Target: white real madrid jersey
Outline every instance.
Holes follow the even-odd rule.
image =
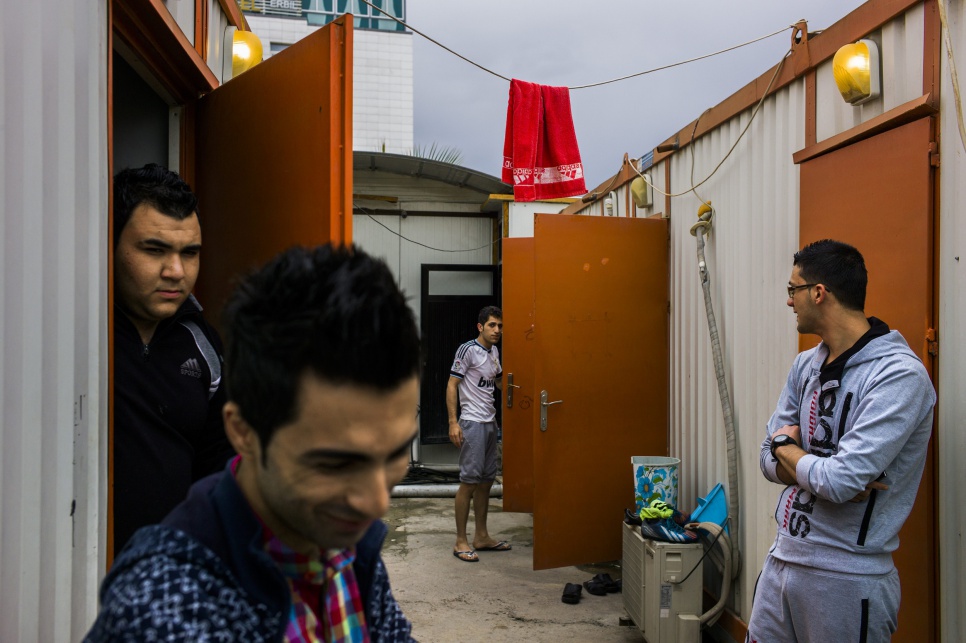
[[[492,346],[488,351],[475,339],[465,343],[458,348],[449,374],[461,379],[459,387],[461,411],[461,418],[478,422],[490,422],[495,420],[494,390],[495,382],[502,374],[498,347]]]

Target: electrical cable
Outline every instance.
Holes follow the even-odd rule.
[[[456,253],[477,251],[491,246],[499,242],[499,238],[493,241],[475,248],[463,249],[449,249],[437,248],[406,237],[400,233],[393,230],[373,217],[367,210],[353,203],[354,210],[358,210],[375,223],[401,239],[416,245],[439,252]]]
[[[688,145],[690,160],[690,175],[689,179],[692,186],[692,190],[694,194],[698,199],[698,200],[703,203],[707,201],[697,192],[697,186],[694,185],[695,153],[693,143]],[[702,117],[710,111],[711,107],[702,112],[696,120],[691,134],[690,141],[694,141],[698,125]],[[751,118],[754,119],[754,113]]]
[[[664,580],[668,585],[680,585],[687,581],[696,569],[701,566],[702,561],[714,550],[714,546],[721,539],[720,547],[722,559],[721,565],[715,560],[715,564],[721,573],[722,579],[721,588],[717,602],[709,609],[701,614],[699,620],[702,627],[709,627],[715,623],[720,616],[730,595],[730,587],[733,579],[737,576],[737,572],[733,570],[733,561],[732,554],[736,549],[730,538],[724,530],[731,518],[730,516],[725,519],[723,526],[713,522],[701,522],[696,524],[697,528],[714,536],[710,544],[706,544],[704,554],[682,580]],[[694,527],[695,523],[690,523],[687,527]]]
[[[789,26],[747,42],[711,53],[655,68],[620,77],[605,81],[589,84],[570,87],[567,89],[574,90],[595,87],[625,80],[686,64],[708,58],[752,44],[779,34],[785,31],[789,28],[795,28],[794,24]]]
[[[951,38],[945,6],[945,0],[937,0],[937,4],[939,12],[950,68],[951,78],[951,82],[953,90],[959,131],[961,142],[966,150],[966,126],[964,126],[964,121],[961,96]]]
[[[722,577],[721,589],[717,603],[702,614],[699,619],[702,627],[709,627],[714,624],[723,612],[731,592],[730,591],[732,581],[737,577],[737,567],[733,568],[734,562],[731,554],[738,549],[726,533],[724,527],[712,522],[703,522],[700,526],[705,530],[718,532],[716,538],[723,538],[723,542],[719,546],[721,550],[723,560],[720,569]]]
[[[684,578],[678,581],[667,581],[671,584],[683,584],[701,564],[704,559],[708,556],[724,532],[723,528],[717,534],[709,545],[705,548],[705,552]],[[730,516],[725,518],[725,525],[730,521]]]
[[[612,178],[609,184],[602,190],[589,193],[580,199],[586,203],[591,203],[598,200],[603,195],[609,193],[617,181],[620,175],[620,171],[618,171]]]
[[[567,87],[571,90],[589,88],[617,82],[709,58],[727,52],[761,41],[779,34],[790,28],[798,28],[794,25],[790,25],[769,34],[715,52],[655,68],[604,81],[571,87]],[[360,0],[361,2],[378,11],[399,24],[457,57],[485,72],[511,83],[511,78],[496,72],[466,57],[420,31],[367,0]]]
[[[663,191],[656,186],[632,163],[631,165],[635,172],[655,191],[667,197],[674,198],[686,195],[693,192],[697,194],[696,189],[711,179],[733,152],[751,125],[769,93],[791,51],[790,49],[781,59],[772,77],[761,98],[756,105],[749,120],[729,150],[708,176],[695,185],[693,181],[693,149],[692,153],[692,169],[691,188],[680,193],[668,193]],[[692,146],[698,123],[696,120],[692,133],[692,138],[685,144]],[[702,111],[703,116],[708,110]]]

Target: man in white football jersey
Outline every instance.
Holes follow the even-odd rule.
[[[493,305],[481,309],[478,319],[478,337],[461,345],[457,350],[447,385],[446,398],[449,420],[449,439],[460,451],[460,485],[455,501],[457,537],[453,555],[464,562],[478,562],[477,550],[507,551],[512,548],[507,541],[494,539],[487,530],[487,515],[490,491],[498,469],[497,445],[499,428],[496,422],[496,410],[494,402],[494,387],[499,386],[502,369],[496,344],[502,336],[502,311]],[[471,547],[466,532],[471,498],[473,502],[475,521],[475,532]]]

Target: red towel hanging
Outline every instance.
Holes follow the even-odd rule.
[[[568,88],[544,86],[513,79],[510,85],[502,180],[513,185],[515,200],[521,202],[581,195],[586,193],[583,169],[574,129]]]

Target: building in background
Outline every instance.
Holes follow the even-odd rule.
[[[413,130],[413,55],[412,34],[404,29],[402,25],[358,0],[238,0],[251,31],[261,39],[265,58],[274,55],[345,13],[354,15],[353,116],[353,151],[359,151],[410,154],[414,147]],[[406,0],[374,0],[375,4],[399,19],[406,21]]]

